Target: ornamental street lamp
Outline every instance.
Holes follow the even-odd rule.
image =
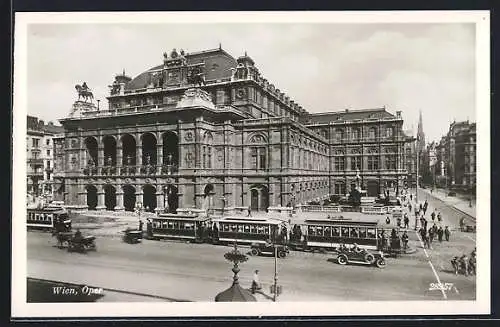
[[[135,207],[135,211],[138,215],[138,216],[139,222],[141,218],[141,214],[144,209],[143,206],[144,205],[140,202],[138,202]]]

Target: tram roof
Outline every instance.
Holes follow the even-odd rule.
[[[306,219],[304,222],[308,225],[318,224],[331,225],[350,225],[363,226],[361,225],[368,226],[372,226],[374,227],[378,225],[378,220],[372,221],[357,220],[349,219]]]
[[[44,213],[58,213],[62,214],[63,213],[67,213],[67,212],[64,208],[55,206],[47,206],[49,207],[37,208],[27,208],[27,211],[33,212]]]
[[[247,217],[233,216],[229,216],[227,217],[223,217],[216,219],[214,219],[214,221],[219,222],[223,222],[242,223],[246,223],[265,224],[270,224],[277,225],[283,223],[283,221],[275,219],[262,217]]]
[[[199,221],[203,222],[211,219],[208,217],[201,217],[194,215],[189,215],[169,214],[160,214],[160,215],[156,217],[152,217],[152,219],[174,220],[193,221]]]

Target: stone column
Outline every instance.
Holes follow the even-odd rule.
[[[104,165],[104,148],[102,144],[98,144],[98,164],[97,162],[98,167],[103,167]]]
[[[136,187],[136,191],[137,190],[135,194],[136,196],[136,207],[139,202],[144,206],[143,199],[143,192],[140,186],[139,185]]]
[[[101,186],[99,187],[98,188],[98,194],[97,192],[98,198],[98,206],[97,204],[96,210],[106,210],[105,201],[105,194],[104,190],[102,186]]]
[[[123,200],[123,195],[124,193],[122,188],[121,185],[117,185],[116,190],[116,204],[117,204],[114,209],[116,210],[114,211],[124,211]]]
[[[164,207],[165,198],[164,195],[162,186],[158,185],[157,188],[156,195],[156,199],[157,205],[155,211],[157,214],[163,212],[165,208]]]
[[[117,143],[116,154],[116,166],[118,167],[122,167],[123,155],[123,149],[121,143],[119,143],[118,145]]]
[[[162,165],[164,164],[163,161],[163,144],[161,139],[160,139],[158,144],[157,145],[157,173],[160,174],[161,174]]]
[[[142,145],[137,145],[136,148],[136,166],[142,166]]]
[[[78,203],[76,204],[83,206],[87,206],[87,192],[84,185],[83,184],[79,184],[81,185],[78,185]],[[71,189],[70,185],[66,185],[68,186],[67,189]],[[69,203],[72,204],[74,203]]]

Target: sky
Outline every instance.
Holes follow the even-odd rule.
[[[405,123],[404,128],[416,131],[420,109],[427,141],[438,140],[446,133],[451,121],[476,120],[475,63],[475,25],[471,23],[444,23],[438,24],[420,23],[364,24],[326,23],[319,24],[299,23],[295,24],[251,23],[202,24],[31,24],[28,28],[27,79],[28,113],[46,121],[55,121],[67,117],[77,96],[74,85],[86,82],[100,102],[101,108],[107,107],[108,86],[112,83],[115,75],[125,70],[127,75],[134,77],[146,70],[162,63],[164,51],[170,52],[174,48],[192,52],[217,48],[221,44],[222,48],[236,58],[246,52],[252,57],[263,76],[309,112],[318,112],[385,107],[390,113],[401,110]]]

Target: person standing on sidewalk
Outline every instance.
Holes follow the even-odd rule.
[[[403,248],[406,249],[408,248],[408,240],[409,238],[406,231],[405,230],[401,238],[403,243]]]
[[[439,211],[437,217],[438,218],[438,222],[441,222],[442,220],[441,214]]]
[[[447,242],[449,242],[450,236],[450,231],[448,227],[449,226],[445,226],[444,235]]]
[[[441,244],[443,240],[443,236],[444,232],[442,227],[440,226],[437,232],[438,236],[438,239]]]
[[[433,227],[431,227],[431,229],[430,227],[428,231],[429,239],[430,243],[432,243],[434,239],[435,234],[434,231]]]
[[[435,211],[434,210],[431,214],[431,218],[433,222],[435,221],[435,217],[436,217]]]
[[[409,222],[408,213],[405,213],[404,216],[404,228],[407,229],[409,228]]]
[[[255,294],[256,291],[261,289],[260,283],[259,280],[259,274],[258,276],[259,270],[255,270],[253,276],[252,284],[251,291],[252,289],[252,294]]]

